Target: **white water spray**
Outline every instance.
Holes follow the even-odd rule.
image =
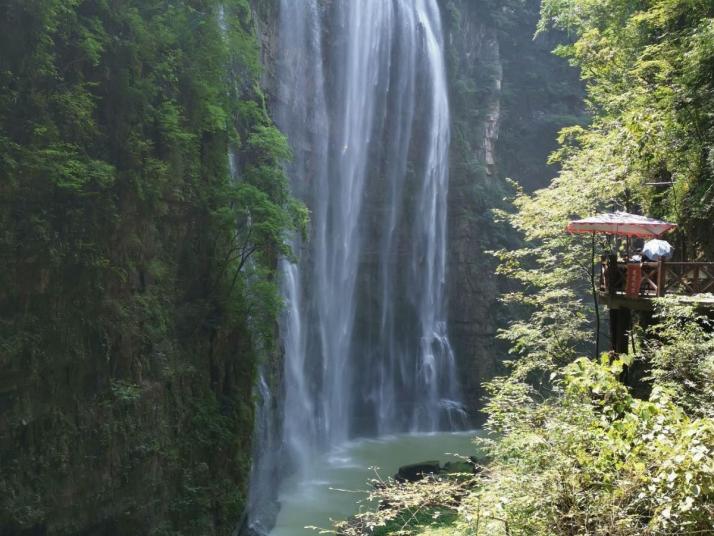
[[[290,140],[295,157],[288,170],[294,194],[304,200],[312,212],[309,242],[295,241],[298,263],[281,262],[282,288],[287,307],[281,325],[285,354],[282,418],[282,451],[278,454],[297,471],[309,466],[311,456],[353,438],[409,431],[432,431],[462,428],[465,423],[454,356],[448,339],[445,304],[448,173],[450,119],[442,26],[437,0],[334,0],[331,4],[315,0],[281,0],[277,123]]]
[[[327,13],[316,0],[281,1],[281,62],[278,123],[293,144],[296,159],[290,170],[294,192],[305,200],[312,212],[311,238],[297,265],[283,264],[284,289],[289,308],[283,327],[286,354],[284,436],[290,453],[298,458],[356,435],[435,430],[455,426],[460,407],[456,365],[447,334],[445,313],[448,171],[450,121],[441,18],[436,0],[385,0],[337,1]],[[343,42],[326,51],[323,42],[326,27],[345,36]]]

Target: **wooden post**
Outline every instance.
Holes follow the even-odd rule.
[[[657,297],[661,297],[665,295],[666,276],[665,271],[665,263],[661,258],[658,262],[657,273],[657,279],[656,283],[657,287]]]
[[[614,296],[616,294],[617,286],[618,272],[617,255],[609,254],[607,258],[607,286],[608,292],[610,296]]]
[[[595,232],[592,233],[591,252],[591,286],[595,312],[596,327],[595,340],[595,360],[599,359],[600,345],[600,318],[599,303],[596,286],[595,285]]]
[[[610,327],[611,351],[620,354],[624,354],[628,352],[628,332],[631,326],[631,311],[626,308],[610,308]]]
[[[701,291],[700,283],[699,264],[694,264],[693,271],[693,282],[692,289],[694,293],[700,293]]]

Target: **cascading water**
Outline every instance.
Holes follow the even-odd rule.
[[[288,170],[294,194],[304,200],[311,211],[310,239],[305,243],[294,242],[298,263],[282,262],[282,288],[287,306],[281,328],[285,354],[281,457],[299,472],[314,454],[357,436],[377,436],[397,432],[454,429],[465,426],[454,356],[447,335],[445,312],[448,168],[450,121],[441,21],[437,0],[281,0],[279,85],[276,120],[293,145],[294,159]]]

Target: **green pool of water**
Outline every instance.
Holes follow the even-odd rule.
[[[395,474],[400,466],[428,460],[438,460],[442,463],[459,460],[453,453],[465,456],[474,455],[476,451],[471,439],[477,434],[473,432],[398,435],[377,439],[364,439],[350,442],[327,454],[317,457],[307,479],[295,477],[288,479],[281,488],[279,495],[281,506],[276,525],[270,536],[290,536],[317,535],[317,531],[304,528],[310,526],[330,529],[331,519],[342,520],[352,515],[360,509],[359,501],[367,495],[368,481],[375,477],[375,471],[385,479]]]

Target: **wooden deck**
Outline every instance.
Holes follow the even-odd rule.
[[[611,308],[627,308],[635,310],[652,310],[652,298],[668,295],[682,296],[682,300],[706,307],[714,307],[714,262],[653,262],[633,263],[617,262],[611,258],[607,258],[603,260],[600,278],[600,295],[603,302]]]

